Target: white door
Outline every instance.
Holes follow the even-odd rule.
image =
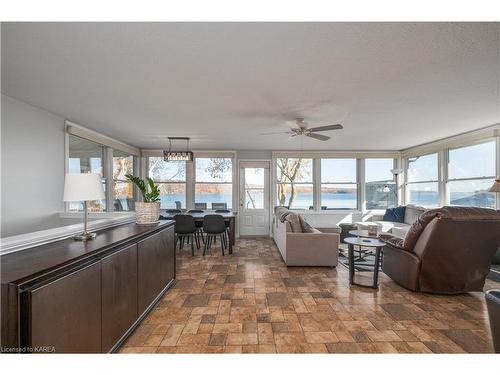
[[[240,204],[238,218],[239,216],[239,232],[241,236],[268,236],[270,231],[269,224],[270,211],[269,192],[269,180],[270,162],[266,161],[240,161]]]

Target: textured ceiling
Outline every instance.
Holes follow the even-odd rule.
[[[499,122],[500,90],[500,28],[498,23],[100,23],[3,23],[2,28],[2,93],[46,109],[95,130],[142,148],[165,147],[167,136],[191,136],[194,149],[401,149]],[[333,138],[326,142],[276,135],[264,136],[260,133],[286,130],[294,117],[303,117],[314,126],[341,122],[346,129],[329,133]]]

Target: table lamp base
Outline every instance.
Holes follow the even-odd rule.
[[[76,241],[85,241],[94,239],[96,237],[96,233],[87,232],[83,232],[83,233],[73,236],[73,239]]]

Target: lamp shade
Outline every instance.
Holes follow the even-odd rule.
[[[63,201],[83,201],[104,199],[105,197],[100,175],[93,173],[71,173],[65,175],[64,194]]]
[[[489,190],[491,192],[500,192],[500,179],[496,179],[494,183]]]

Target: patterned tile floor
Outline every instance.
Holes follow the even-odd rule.
[[[218,247],[213,248],[212,254],[202,258],[200,249],[194,258],[187,249],[178,257],[177,282],[119,350],[123,353],[369,353],[476,353],[493,352],[483,292],[455,296],[439,296],[410,292],[398,286],[382,273],[379,291],[357,287],[349,287],[347,269],[341,265],[336,268],[312,267],[286,267],[271,239],[239,239],[232,255],[222,257]],[[491,281],[487,281],[486,290],[500,285]],[[370,281],[371,273],[366,273],[366,283]]]

